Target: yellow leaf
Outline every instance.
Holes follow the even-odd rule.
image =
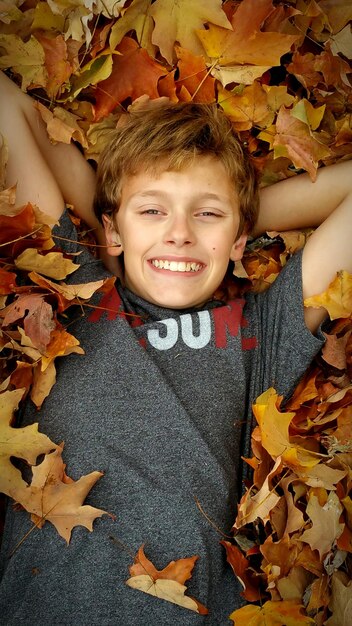
[[[236,130],[247,130],[251,129],[253,125],[266,126],[271,123],[272,115],[268,110],[267,99],[267,94],[258,82],[254,82],[251,86],[245,87],[240,94],[236,94],[223,88],[219,84],[218,91],[218,102],[228,117],[234,123]]]
[[[45,399],[49,394],[52,388],[56,381],[56,370],[55,365],[53,361],[51,361],[43,372],[39,363],[34,370],[34,380],[33,384],[31,388],[30,395],[31,399],[38,409],[41,407]]]
[[[58,13],[54,14],[51,10],[47,2],[38,2],[34,10],[34,15],[33,19],[32,26],[33,31],[37,30],[44,30],[48,31],[52,30],[58,32],[64,31],[65,19],[63,15]]]
[[[6,54],[0,55],[0,69],[12,68],[14,71],[22,76],[22,89],[25,90],[31,85],[45,87],[46,85],[48,76],[44,66],[45,62],[45,55],[44,50],[40,43],[32,36],[25,43],[19,36],[10,34],[0,34],[0,48],[6,49]]]
[[[0,394],[0,491],[13,498],[18,501],[18,495],[22,490],[27,488],[27,483],[22,479],[20,471],[11,463],[10,458],[14,457],[26,460],[31,465],[35,465],[38,455],[48,452],[57,446],[45,435],[38,432],[38,424],[36,423],[22,428],[14,428],[10,425],[14,414],[24,393],[24,389],[18,389],[13,391],[6,391]]]
[[[143,574],[129,578],[125,583],[132,588],[139,590],[167,601],[199,613],[197,604],[193,599],[185,595],[187,587],[176,581],[165,579],[158,579],[153,581],[149,575]]]
[[[304,607],[294,601],[287,600],[278,602],[268,601],[261,607],[250,605],[245,606],[235,611],[229,616],[235,626],[298,626],[303,625],[307,626],[314,625],[314,620],[309,617],[302,614]]]
[[[123,11],[123,15],[115,23],[112,27],[109,42],[111,49],[115,50],[116,46],[120,43],[124,35],[130,31],[134,30],[136,34],[137,40],[141,47],[146,49],[151,58],[156,56],[155,51],[156,47],[152,42],[151,38],[154,27],[154,22],[150,14],[151,3],[150,0],[133,0],[129,7]]]
[[[254,82],[254,80],[262,76],[271,66],[258,66],[246,64],[244,65],[237,65],[222,67],[217,65],[211,70],[211,75],[218,79],[225,88],[228,83],[236,83],[250,85]]]
[[[259,425],[262,438],[262,446],[275,458],[282,455],[287,449],[291,447],[289,440],[288,428],[291,421],[295,414],[292,412],[283,413],[278,410],[277,404],[280,399],[272,387],[258,397],[253,407],[253,411]]]
[[[339,318],[348,318],[352,313],[352,275],[345,271],[338,272],[336,277],[330,284],[327,290],[321,294],[305,299],[304,306],[316,308],[323,307],[327,310],[331,320]]]
[[[325,104],[319,107],[315,108],[313,106],[307,99],[303,98],[293,107],[291,111],[291,115],[309,126],[312,130],[316,130],[319,126],[323,118],[326,106]]]
[[[62,280],[77,269],[78,269],[79,265],[75,264],[69,259],[64,258],[63,254],[59,252],[51,252],[44,256],[39,253],[36,248],[26,248],[15,260],[15,265],[20,269],[30,271],[36,271],[41,274],[58,280]]]
[[[155,22],[155,28],[152,37],[152,42],[159,47],[161,55],[172,65],[174,57],[174,43],[177,41],[181,46],[196,55],[200,55],[204,54],[203,48],[199,41],[196,32],[197,29],[202,29],[205,23],[216,24],[225,28],[231,28],[231,25],[226,16],[222,8],[222,4],[221,0],[187,0],[180,0],[170,3],[170,0],[157,0],[151,5],[150,14]]]

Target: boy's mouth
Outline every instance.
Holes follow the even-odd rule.
[[[159,259],[151,259],[150,262],[155,268],[167,270],[174,272],[193,272],[195,273],[201,270],[204,266],[203,264],[195,262],[187,261],[174,261]]]

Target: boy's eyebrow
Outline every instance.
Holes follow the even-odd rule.
[[[133,193],[130,199],[138,197],[144,198],[154,196],[164,198],[168,198],[168,193],[158,189],[152,189],[144,191]],[[224,195],[222,197],[221,195],[209,192],[198,194],[197,199],[202,200],[214,200],[223,201],[228,197]]]

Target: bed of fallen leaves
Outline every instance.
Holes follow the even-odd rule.
[[[285,2],[266,0],[177,0],[0,0],[0,64],[23,89],[34,95],[52,141],[77,142],[88,159],[95,162],[118,120],[137,99],[166,97],[173,101],[216,102],[224,109],[249,151],[265,186],[306,169],[314,181],[317,168],[352,156],[351,99],[352,4],[349,0],[290,0]],[[247,605],[230,616],[236,626],[315,624],[333,626],[347,626],[352,606],[352,489],[352,278],[342,271],[320,303],[330,312],[325,345],[284,409],[273,388],[258,398],[253,410],[257,423],[252,439],[252,458],[246,460],[254,474],[239,505],[232,538],[223,542],[234,573],[241,580]],[[55,361],[68,354],[85,352],[65,322],[67,312],[75,305],[84,313],[95,290],[111,290],[111,281],[70,286],[65,282],[80,260],[63,253],[51,237],[51,223],[36,206],[16,207],[14,189],[5,190],[0,179],[0,404],[1,410],[0,489],[29,512],[36,528],[48,521],[55,524],[58,499],[71,524],[56,528],[68,543],[72,528],[79,523],[91,530],[94,519],[107,512],[83,505],[85,496],[102,474],[95,471],[74,483],[66,474],[61,447],[37,431],[36,425],[18,428],[15,422],[17,407],[26,400],[40,408],[55,382]],[[302,246],[310,232],[271,233],[250,245],[234,280],[221,287],[233,296],[251,289],[261,291],[271,284],[290,255]],[[196,556],[174,562],[158,572],[140,549],[127,584],[144,591],[148,588],[200,613],[207,609],[184,595]],[[29,486],[14,459],[20,459],[33,468]],[[38,455],[46,455],[38,465]]]

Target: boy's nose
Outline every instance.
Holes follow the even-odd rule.
[[[194,235],[191,226],[187,217],[183,216],[178,216],[171,219],[165,233],[165,241],[166,243],[175,245],[179,247],[193,243],[194,239]]]

